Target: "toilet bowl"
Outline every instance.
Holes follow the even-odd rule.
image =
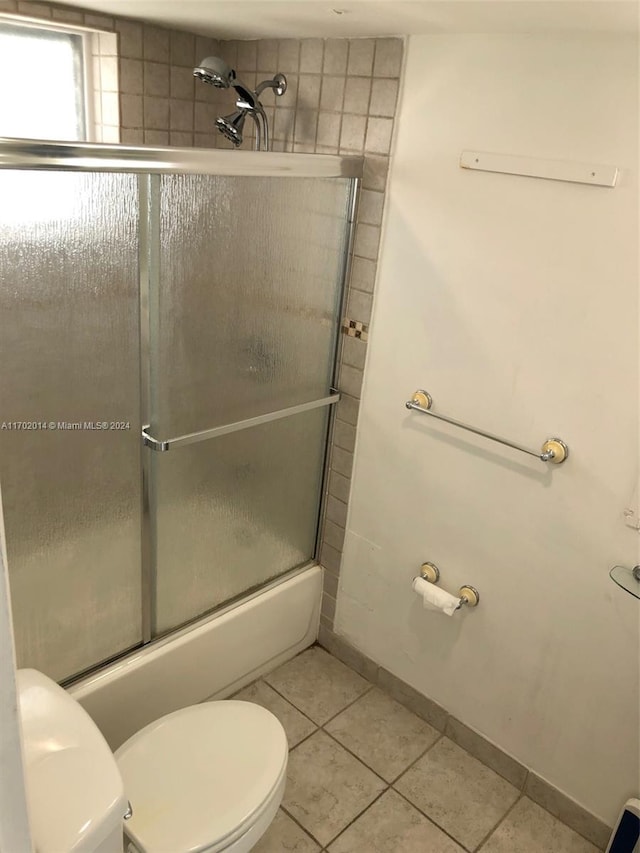
[[[274,818],[284,793],[288,751],[285,731],[272,713],[255,704],[231,700],[205,703],[170,713],[137,732],[113,754],[95,724],[81,706],[51,679],[34,670],[17,671],[25,758],[25,773],[34,845],[38,853],[155,853],[245,853],[253,848]]]

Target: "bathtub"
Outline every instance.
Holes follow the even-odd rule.
[[[289,659],[313,643],[317,637],[322,589],[322,570],[315,563],[300,569],[232,606],[154,643],[69,686],[69,692],[88,712],[102,731],[112,749],[116,749],[131,735],[150,722],[167,713],[209,698],[225,698],[263,674]]]

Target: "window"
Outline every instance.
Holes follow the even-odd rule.
[[[0,136],[71,141],[90,138],[85,81],[84,36],[79,33],[0,20]]]

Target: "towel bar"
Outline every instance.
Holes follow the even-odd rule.
[[[405,403],[407,409],[420,412],[503,445],[535,457],[541,461],[556,464],[562,464],[569,455],[569,448],[563,440],[557,437],[549,438],[544,442],[540,452],[537,452],[511,441],[453,419],[436,413],[430,410],[433,403],[431,395],[423,390],[418,390],[413,395],[411,399]]]

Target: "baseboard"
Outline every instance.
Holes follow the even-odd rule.
[[[613,829],[495,744],[456,718],[435,702],[422,694],[355,648],[343,637],[338,635],[321,622],[318,643],[369,681],[383,689],[394,698],[444,734],[488,767],[511,783],[525,795],[589,841],[601,850],[605,850]]]

